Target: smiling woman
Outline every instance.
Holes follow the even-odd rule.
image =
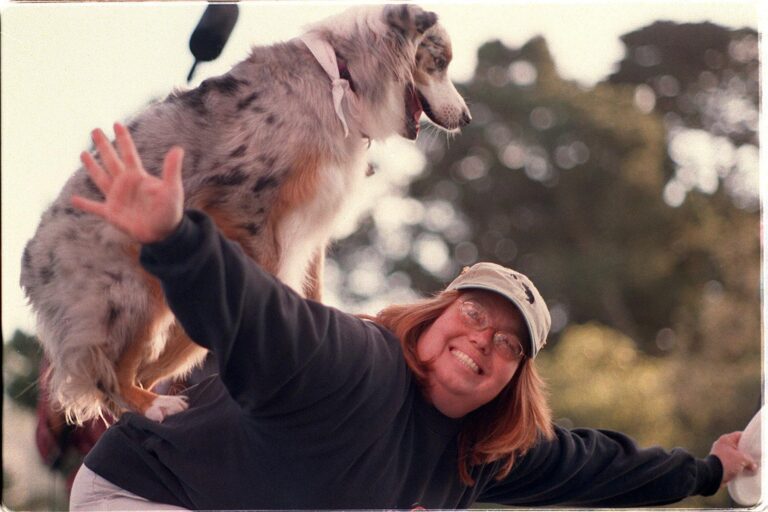
[[[462,481],[469,485],[475,482],[470,472],[473,465],[504,460],[497,477],[502,478],[510,472],[517,456],[526,453],[540,438],[551,439],[554,435],[549,407],[546,402],[544,385],[531,361],[545,342],[551,321],[546,305],[535,287],[526,276],[501,266],[490,263],[480,263],[467,269],[440,294],[419,304],[390,306],[378,314],[375,320],[393,331],[401,342],[406,361],[421,383],[433,405],[448,417],[467,417],[459,442],[459,470]]]
[[[522,337],[525,327],[520,314],[511,303],[490,292],[475,291],[470,301],[464,294],[447,308],[424,332],[417,345],[417,353],[420,359],[429,363],[430,370],[427,386],[432,401],[441,412],[451,417],[461,417],[490,401],[510,382],[520,363],[520,357],[513,357],[509,343],[513,343],[521,348],[518,339]],[[493,316],[517,334],[506,334],[489,326],[478,329],[472,322],[479,323],[477,319],[469,316],[468,310],[479,316],[479,306],[484,302]]]

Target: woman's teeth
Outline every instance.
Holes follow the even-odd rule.
[[[479,367],[472,358],[463,352],[457,349],[452,349],[451,352],[459,361],[470,369],[476,374],[480,374],[480,369]]]

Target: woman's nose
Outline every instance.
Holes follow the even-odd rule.
[[[484,354],[486,354],[490,351],[492,343],[494,332],[491,327],[481,330],[473,330],[470,335],[470,339],[473,344]]]

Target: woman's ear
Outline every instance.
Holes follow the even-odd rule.
[[[388,5],[384,8],[384,19],[388,26],[405,38],[414,40],[422,35],[437,22],[438,17],[436,13],[430,11],[426,11],[420,7],[414,5],[404,4]]]

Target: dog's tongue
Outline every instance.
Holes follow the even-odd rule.
[[[406,114],[406,118],[408,137],[414,140],[418,134],[420,123],[420,119],[422,112],[422,106],[417,93],[416,89],[412,83],[409,83],[406,87],[405,94]]]

